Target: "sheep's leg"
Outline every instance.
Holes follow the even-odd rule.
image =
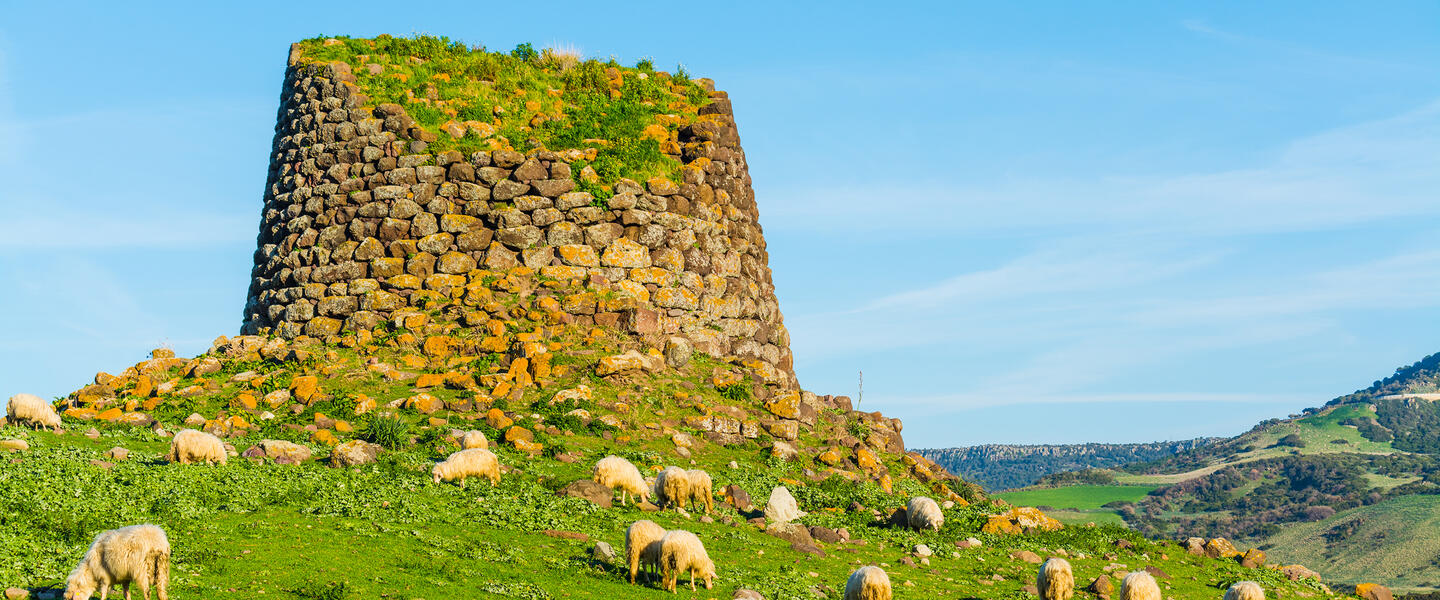
[[[132,600],[131,589],[131,582],[127,581],[122,585],[124,600]]]
[[[695,570],[696,569],[692,568],[689,570],[690,574],[690,588],[692,591],[692,593],[696,591],[695,580]]]

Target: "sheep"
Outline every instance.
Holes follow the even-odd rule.
[[[690,572],[690,590],[695,591],[695,581],[697,577],[703,580],[706,589],[712,589],[715,576],[715,566],[698,537],[690,532],[682,530],[673,530],[666,533],[660,542],[660,565],[665,589],[675,593],[679,576],[683,572]]]
[[[665,529],[650,520],[640,520],[632,524],[626,531],[625,549],[631,584],[636,583],[636,576],[643,566],[647,566],[652,571],[658,571],[659,549],[660,541],[666,533]]]
[[[924,529],[931,529],[937,531],[943,526],[944,516],[938,504],[929,497],[919,496],[911,499],[907,505],[906,512],[906,517],[909,527],[917,531]]]
[[[489,442],[484,433],[477,430],[471,430],[461,433],[458,437],[458,441],[462,449],[488,449]]]
[[[629,461],[619,456],[609,455],[598,461],[593,469],[592,480],[614,490],[618,487],[622,493],[622,504],[626,504],[633,497],[641,501],[648,501],[649,494],[645,482],[638,469]]]
[[[1142,571],[1137,571],[1129,574],[1123,579],[1120,590],[1119,600],[1161,600],[1161,593],[1155,580],[1149,573]]]
[[[1265,600],[1265,594],[1263,589],[1258,583],[1251,581],[1242,581],[1234,584],[1229,587],[1224,595],[1224,600]]]
[[[713,512],[713,482],[711,477],[706,471],[698,469],[691,469],[686,472],[690,490],[690,497],[693,505],[698,509],[702,502],[707,515]]]
[[[228,454],[221,439],[212,434],[191,429],[186,429],[174,434],[166,460],[183,464],[200,463],[226,465],[228,458]]]
[[[445,461],[437,463],[432,469],[433,483],[439,483],[459,480],[462,490],[465,486],[465,480],[469,477],[487,477],[493,485],[498,485],[500,480],[500,467],[497,456],[489,450],[476,448],[458,451],[449,455]]]
[[[658,502],[662,508],[673,505],[683,509],[690,495],[690,487],[687,471],[679,467],[671,466],[660,472],[655,483],[655,492]]]
[[[56,433],[60,433],[61,419],[52,405],[39,397],[28,393],[21,393],[13,396],[8,400],[6,412],[9,424],[17,426],[24,424],[28,424],[36,428],[47,428]]]
[[[168,584],[171,549],[165,532],[157,526],[145,524],[105,531],[96,536],[88,551],[66,580],[65,600],[88,600],[98,588],[102,600],[107,598],[111,586],[124,584],[124,598],[131,599],[130,586],[132,582],[139,586],[143,599],[150,600],[150,585],[155,584],[159,600],[168,600]]]
[[[881,568],[874,566],[864,566],[852,573],[847,582],[844,595],[844,600],[891,600],[892,594],[892,587],[887,573]]]
[[[1036,584],[1041,600],[1069,600],[1073,597],[1074,589],[1074,581],[1073,572],[1070,564],[1062,558],[1052,557],[1043,564],[1038,572]]]

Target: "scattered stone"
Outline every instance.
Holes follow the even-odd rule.
[[[298,464],[311,459],[312,452],[308,447],[288,441],[287,440],[261,440],[257,445],[265,457],[269,458],[279,464]]]
[[[764,597],[759,592],[746,588],[742,588],[736,590],[732,596],[732,600],[764,600]]]
[[[608,487],[589,479],[581,479],[568,484],[559,491],[559,495],[580,498],[586,500],[603,508],[608,508],[612,507],[614,492]]]
[[[1266,562],[1266,553],[1258,548],[1250,548],[1241,558],[1241,566],[1248,568],[1259,568],[1265,566]]]
[[[593,559],[603,564],[613,564],[617,557],[615,550],[607,542],[599,541],[592,549],[591,554]]]
[[[1355,590],[1355,594],[1364,600],[1393,600],[1393,594],[1387,587],[1379,584],[1371,583],[1361,583],[1356,586]]]
[[[1109,576],[1102,574],[1095,578],[1086,588],[1089,592],[1094,593],[1102,597],[1107,597],[1114,592],[1113,585]]]
[[[0,440],[0,450],[12,452],[19,452],[29,450],[29,445],[26,441],[18,439],[6,439],[4,440]]]
[[[1041,557],[1035,553],[1027,550],[1011,552],[1010,558],[1033,564],[1040,564],[1042,561]]]
[[[31,597],[29,591],[21,588],[9,587],[4,592],[4,597],[8,600],[26,600]]]
[[[737,485],[731,484],[723,488],[723,496],[727,502],[734,506],[738,510],[742,512],[748,512],[754,510],[755,508],[749,495]]]
[[[130,453],[128,449],[121,447],[114,447],[106,452],[106,456],[111,459],[117,461],[123,461],[127,459]]]
[[[922,544],[918,544],[913,549],[913,553],[917,556],[922,558],[932,556],[933,552],[928,545]]]
[[[807,514],[799,509],[796,501],[789,491],[785,486],[776,486],[772,491],[764,510],[765,519],[771,523],[787,523],[803,517]]]
[[[808,529],[812,538],[821,542],[833,544],[844,542],[844,537],[836,530],[822,526],[813,526]]]
[[[1200,556],[1205,555],[1205,542],[1204,538],[1198,537],[1188,537],[1185,543],[1187,552],[1193,555]]]
[[[1158,580],[1167,580],[1171,578],[1171,576],[1163,570],[1155,566],[1146,566],[1143,570]]]
[[[1296,581],[1308,578],[1320,579],[1320,574],[1301,565],[1287,565],[1279,568],[1280,572],[1288,577],[1292,581]]]
[[[83,433],[84,437],[88,438],[92,440],[97,440],[101,437],[101,433],[96,428],[91,428]],[[203,416],[198,424],[203,425],[204,421]],[[190,420],[188,417],[186,421],[190,425]],[[195,417],[199,415],[191,415]]]
[[[1228,558],[1236,556],[1240,554],[1238,550],[1227,540],[1223,538],[1213,538],[1206,543],[1204,547],[1206,556],[1213,558]]]
[[[345,468],[365,465],[375,462],[382,450],[381,446],[360,440],[351,440],[336,446],[331,453],[331,465]]]
[[[566,539],[584,542],[589,541],[589,536],[586,534],[575,532],[564,531],[560,530],[546,529],[542,533],[547,536],[559,539]]]

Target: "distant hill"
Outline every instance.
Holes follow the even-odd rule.
[[[1127,525],[1152,538],[1223,537],[1266,549],[1276,560],[1301,563],[1322,572],[1329,581],[1353,583],[1373,581],[1409,590],[1440,587],[1440,562],[1434,559],[1435,540],[1440,539],[1440,521],[1431,517],[1440,500],[1440,353],[1403,367],[1368,387],[1283,419],[1268,419],[1239,435],[1144,461],[1130,462],[1111,471],[1078,471],[1048,476],[1043,483],[1060,489],[1041,490],[1059,515],[1073,514],[1075,520],[1107,521],[1119,516]],[[1135,491],[1155,486],[1138,499]]]
[[[994,491],[1026,487],[1053,473],[1098,468],[1113,468],[1132,463],[1152,461],[1209,445],[1221,438],[1197,438],[1192,440],[1124,444],[1091,443],[1064,445],[1015,445],[993,444],[965,447],[917,450],[920,454],[969,480],[981,483],[988,490]]]

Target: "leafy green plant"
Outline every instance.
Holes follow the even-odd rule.
[[[532,61],[538,58],[539,55],[530,42],[518,44],[515,49],[511,51],[511,56],[526,61]]]
[[[362,432],[362,438],[369,442],[377,444],[388,449],[397,449],[407,444],[410,426],[408,422],[399,417],[389,417],[377,415],[373,415],[368,420]]]
[[[740,402],[749,400],[752,396],[752,392],[749,385],[743,382],[725,385],[718,387],[717,390],[722,398],[734,402]]]
[[[313,582],[289,591],[298,597],[310,600],[344,600],[351,596],[348,583],[343,582],[330,582],[323,584]]]

